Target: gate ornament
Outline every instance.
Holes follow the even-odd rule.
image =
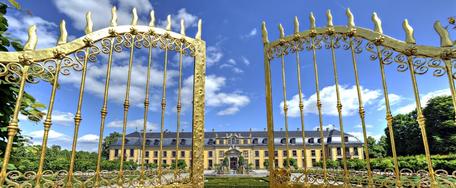
[[[0,52],[0,84],[13,84],[18,86],[19,90],[13,116],[7,128],[8,132],[8,140],[12,140],[20,128],[18,117],[25,86],[42,81],[51,83],[52,87],[46,116],[43,123],[44,127],[44,132],[40,156],[38,172],[7,171],[13,143],[8,141],[0,175],[0,185],[11,187],[107,187],[121,186],[126,187],[174,186],[179,185],[195,187],[203,187],[204,181],[203,170],[204,132],[205,78],[206,58],[205,43],[201,38],[202,21],[198,20],[198,30],[194,39],[185,35],[185,24],[181,19],[181,33],[171,32],[171,15],[167,16],[167,25],[165,29],[155,27],[155,19],[154,12],[150,11],[150,20],[149,25],[138,25],[138,18],[135,7],[132,11],[131,25],[117,25],[117,15],[116,6],[111,9],[112,15],[109,27],[94,31],[90,12],[86,13],[85,35],[68,43],[65,20],[60,21],[60,35],[55,47],[45,49],[35,50],[38,40],[35,24],[28,29],[28,39],[22,52]],[[119,53],[125,49],[129,49],[129,60],[123,109],[122,151],[126,142],[125,138],[128,113],[130,105],[130,88],[132,77],[132,67],[136,62],[134,49],[144,48],[148,49],[147,77],[145,86],[143,138],[142,143],[142,151],[146,150],[146,139],[147,122],[150,102],[149,98],[150,80],[153,56],[152,49],[159,49],[164,51],[163,74],[161,140],[163,140],[164,111],[166,104],[166,79],[168,59],[168,53],[178,53],[179,73],[177,116],[177,139],[179,139],[180,123],[182,77],[183,67],[182,63],[184,56],[194,57],[193,82],[193,125],[192,165],[187,173],[177,169],[172,171],[162,168],[160,159],[158,170],[149,169],[145,167],[144,152],[142,154],[140,170],[126,170],[124,166],[124,155],[120,155],[120,168],[116,171],[104,171],[101,166],[102,160],[101,152],[105,122],[108,115],[108,96],[114,52]],[[59,84],[59,75],[67,76],[76,71],[81,73],[77,107],[74,119],[74,128],[69,169],[63,169],[54,172],[44,169],[48,137],[53,123],[52,114],[58,87],[65,87]],[[103,104],[101,108],[100,127],[97,162],[96,169],[85,172],[75,171],[75,159],[79,127],[83,119],[83,113],[82,108],[85,91],[87,72],[91,72],[88,63],[102,63],[107,59],[106,78],[104,86]],[[108,57],[100,60],[102,54]],[[177,153],[179,149],[177,141],[176,146]],[[163,151],[160,146],[160,157]]]
[[[383,34],[382,23],[376,13],[371,14],[374,25],[374,30],[355,26],[354,16],[348,8],[346,12],[347,22],[346,26],[335,26],[329,9],[326,14],[327,22],[326,27],[316,27],[314,14],[310,12],[310,29],[303,31],[299,31],[299,22],[296,16],[294,23],[294,33],[285,37],[284,28],[279,23],[279,38],[273,41],[269,41],[265,22],[262,23],[262,36],[264,47],[264,59],[268,144],[268,153],[274,153],[274,134],[272,92],[271,64],[278,58],[281,63],[281,71],[283,100],[283,109],[285,131],[288,132],[286,84],[286,66],[293,66],[285,62],[285,56],[295,53],[296,57],[296,67],[301,125],[301,131],[304,130],[304,117],[302,97],[301,74],[301,64],[300,55],[309,50],[312,59],[316,97],[316,108],[318,112],[319,121],[320,143],[322,155],[322,170],[309,170],[306,161],[301,174],[290,178],[288,184],[297,185],[332,185],[348,187],[349,186],[362,185],[370,187],[384,186],[389,187],[437,187],[456,186],[447,177],[456,174],[440,170],[434,170],[431,161],[425,126],[425,119],[422,112],[420,97],[416,76],[426,74],[430,69],[434,77],[447,76],[453,104],[456,110],[456,95],[454,83],[456,76],[456,47],[450,38],[448,32],[437,20],[434,24],[434,28],[440,38],[440,47],[417,45],[413,33],[413,29],[406,18],[402,24],[405,34],[405,41],[401,41]],[[359,108],[359,116],[363,133],[363,158],[367,165],[364,170],[360,171],[349,170],[347,166],[348,155],[343,138],[341,140],[343,169],[329,169],[325,163],[330,151],[325,142],[323,131],[323,126],[322,103],[320,97],[319,75],[316,51],[321,50],[323,46],[330,51],[335,87],[336,107],[339,119],[340,137],[344,138],[344,127],[342,119],[343,108],[340,94],[335,50],[342,48],[350,52],[353,68]],[[417,120],[422,137],[426,160],[428,166],[427,171],[414,171],[410,169],[399,169],[394,139],[393,126],[385,66],[395,64],[398,72],[409,72],[417,110]],[[394,168],[383,172],[373,169],[370,163],[368,148],[364,106],[362,98],[363,93],[361,87],[357,62],[358,56],[358,55],[366,51],[371,61],[378,61],[385,104],[387,128],[390,135],[391,151],[393,158]],[[283,180],[287,180],[280,167],[275,164],[273,155],[269,155],[269,168],[272,186],[284,185]],[[302,149],[307,150],[305,142]],[[416,181],[411,177],[419,177]],[[304,141],[305,136],[303,131],[302,137]],[[285,136],[288,141],[287,132]]]

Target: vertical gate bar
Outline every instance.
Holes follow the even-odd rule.
[[[123,129],[122,136],[121,153],[122,153],[120,161],[119,173],[118,178],[118,182],[117,182],[119,186],[122,186],[123,182],[123,175],[124,171],[123,170],[124,158],[126,154],[125,149],[126,134],[126,130],[128,118],[128,112],[130,104],[129,103],[130,88],[131,82],[131,76],[133,61],[135,42],[136,33],[132,31],[131,36],[130,52],[129,59],[129,63],[127,77],[126,91],[125,94],[124,102],[123,107],[124,105],[123,120]]]
[[[47,144],[49,132],[52,125],[52,115],[55,99],[56,91],[58,86],[58,82],[61,66],[61,61],[63,60],[58,60],[56,66],[55,73],[54,71],[52,86],[51,93],[45,120],[43,124],[44,126],[43,140],[42,140],[40,157],[39,162],[38,168],[36,176],[36,182],[35,187],[37,188],[41,187],[40,183],[43,171],[43,167],[44,165],[47,147]]]
[[[385,118],[387,122],[388,133],[390,136],[390,140],[391,150],[393,157],[394,168],[396,183],[396,187],[401,187],[401,181],[399,168],[396,150],[395,140],[393,126],[393,118],[390,105],[389,98],[389,94],[387,85],[384,65],[385,65],[382,55],[382,50],[380,47],[383,40],[383,32],[381,24],[381,20],[380,20],[374,11],[372,15],[372,20],[375,26],[374,31],[380,34],[376,39],[375,43],[377,53],[377,57],[379,62],[380,70],[382,81],[382,85],[385,104],[385,110],[386,114]]]
[[[425,118],[422,112],[422,110],[419,93],[418,84],[416,78],[415,71],[415,67],[413,62],[414,56],[414,46],[416,43],[414,36],[414,30],[409,24],[407,19],[405,19],[402,25],[406,35],[406,43],[410,46],[405,55],[407,56],[407,62],[409,70],[413,88],[415,99],[417,116],[417,120],[422,136],[426,159],[430,178],[431,187],[437,187],[438,185],[436,181],[432,164],[428,142],[425,126]]]
[[[368,140],[366,128],[365,117],[365,112],[362,97],[362,91],[360,85],[358,71],[356,59],[356,56],[353,44],[353,37],[350,37],[349,45],[350,45],[351,50],[352,60],[354,71],[355,81],[357,90],[358,100],[359,110],[359,114],[361,122],[362,129],[364,142],[365,158],[367,162],[368,183],[369,187],[373,186],[373,182],[372,175],[370,160],[368,148]]]
[[[201,31],[202,23],[201,18],[198,22],[198,31],[195,37],[196,41],[194,42],[195,48],[194,69],[193,92],[193,96],[192,133],[192,154],[191,179],[192,187],[200,188],[204,187],[204,134],[205,100],[205,90],[206,68],[206,46],[205,42],[201,40]]]
[[[74,170],[74,166],[76,155],[77,138],[78,138],[79,127],[82,119],[82,115],[81,111],[84,93],[86,76],[87,70],[87,64],[89,56],[90,51],[90,47],[85,48],[85,53],[82,71],[82,78],[81,78],[79,94],[78,101],[77,110],[75,114],[74,120],[75,124],[73,138],[71,156],[70,160],[70,164],[68,172],[68,176],[67,187],[71,187],[73,186],[72,182],[73,180]]]
[[[96,168],[95,177],[95,187],[99,186],[100,179],[101,165],[102,152],[103,136],[105,126],[105,122],[108,111],[107,107],[108,95],[110,80],[111,73],[112,57],[114,42],[115,38],[111,38],[110,40],[109,38],[110,44],[109,48],[108,63],[106,73],[105,87],[104,90],[103,105],[100,112],[101,114],[100,132],[98,146],[98,151]]]
[[[313,55],[313,64],[315,80],[315,86],[317,99],[316,103],[318,112],[319,120],[320,138],[321,142],[321,147],[323,158],[323,172],[324,182],[325,186],[328,183],[327,176],[326,153],[325,148],[325,144],[323,131],[323,127],[322,106],[320,97],[319,80],[318,71],[318,67],[316,57],[316,46],[315,40],[316,34],[315,27],[316,29],[315,23],[315,19],[313,14],[311,11],[310,15],[311,29],[311,43]]]
[[[446,70],[449,83],[449,85],[451,93],[453,105],[455,113],[455,117],[454,120],[456,120],[456,94],[454,80],[453,76],[452,65],[451,60],[445,60],[445,68]]]
[[[168,44],[165,38],[164,43],[164,53],[165,51],[164,60],[164,70],[163,74],[162,91],[161,110],[161,117],[160,136],[159,154],[158,169],[158,177],[160,184],[162,183],[161,178],[162,180],[162,164],[163,152],[164,126],[165,115],[166,105],[166,84],[167,74],[168,54]]]
[[[182,63],[184,43],[185,41],[183,38],[181,41],[179,53],[179,74],[178,89],[177,98],[178,96],[176,109],[177,115],[176,136],[176,145],[175,154],[176,152],[175,160],[174,173],[174,177],[175,181],[177,181],[178,171],[179,153],[180,135],[179,135],[181,119],[181,98],[182,78]],[[181,19],[181,34],[185,36],[185,24],[183,19]]]
[[[267,138],[268,144],[268,166],[269,172],[272,182],[268,187],[274,187],[276,182],[274,180],[274,152],[275,151],[274,144],[274,132],[273,113],[272,94],[271,75],[270,60],[269,56],[270,52],[269,44],[268,35],[266,28],[266,24],[263,20],[262,25],[262,37],[264,48],[264,66],[265,84],[266,106],[267,128],[268,140]]]
[[[346,187],[349,183],[349,174],[348,170],[347,161],[345,141],[344,129],[343,125],[342,106],[340,95],[339,84],[336,59],[334,45],[335,45],[334,40],[334,34],[330,34],[330,44],[332,60],[333,68],[334,79],[336,94],[336,98],[337,102],[336,106],[338,113],[338,117],[340,130],[340,134],[342,151],[343,164],[344,174],[344,184]]]
[[[308,182],[307,169],[307,149],[305,139],[304,115],[303,111],[304,105],[302,99],[303,98],[302,93],[301,76],[300,57],[299,53],[301,49],[301,47],[299,46],[295,46],[296,50],[295,54],[296,54],[297,77],[298,85],[299,105],[300,115],[301,131],[303,143],[303,155],[304,159],[303,166],[305,178],[304,180],[305,186]],[[295,34],[296,36],[299,32],[299,22],[297,17],[295,17]],[[296,43],[296,45],[301,45],[301,43]]]
[[[148,52],[148,64],[147,71],[146,86],[145,90],[144,109],[144,115],[143,128],[142,143],[141,164],[140,185],[142,186],[144,185],[145,165],[146,142],[146,133],[148,121],[149,101],[149,96],[150,80],[152,61],[152,37],[150,37],[150,42]]]
[[[401,188],[400,171],[399,173],[398,161],[397,157],[394,133],[393,126],[393,118],[390,105],[389,98],[389,94],[386,79],[384,64],[382,55],[382,51],[378,45],[376,47],[377,51],[377,55],[379,60],[380,70],[381,74],[383,91],[385,103],[386,118],[387,122],[388,132],[390,136],[391,151],[393,156],[394,169],[396,181],[396,186]]]
[[[22,74],[20,77],[20,81],[19,90],[17,97],[15,106],[12,119],[7,127],[8,133],[8,141],[5,150],[0,177],[0,186],[3,186],[4,183],[6,178],[6,173],[12,149],[13,141],[14,138],[18,131],[18,117],[21,106],[24,90],[24,88],[26,84],[26,80],[28,76],[29,65],[25,65],[22,69],[21,68]]]
[[[286,80],[285,65],[284,54],[285,56],[285,51],[282,51],[281,54],[281,75],[282,81],[283,101],[284,107],[283,105],[284,117],[285,135],[286,143],[285,141],[286,157],[286,167],[289,172],[290,169],[290,163],[289,144],[288,124],[288,108],[287,103],[286,84]],[[284,37],[284,30],[281,24],[279,24],[280,38],[283,39]]]

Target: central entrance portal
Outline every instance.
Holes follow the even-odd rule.
[[[230,169],[235,170],[237,169],[238,163],[238,158],[236,157],[230,157]]]

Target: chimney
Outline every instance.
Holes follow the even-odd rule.
[[[297,131],[300,131],[300,128],[297,128]]]
[[[215,132],[215,130],[216,129],[212,128],[212,132]]]
[[[283,128],[280,128],[280,131],[283,131]]]
[[[317,132],[318,131],[321,129],[317,128]]]
[[[264,128],[264,131],[266,131],[266,128]]]

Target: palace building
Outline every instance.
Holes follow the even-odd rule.
[[[217,132],[213,130],[205,133],[204,169],[210,169],[214,168],[216,164],[221,164],[225,157],[228,158],[231,169],[236,168],[239,157],[243,156],[247,164],[251,164],[254,169],[266,169],[265,163],[268,159],[267,131],[245,131]],[[289,141],[285,137],[285,131],[274,131],[275,154],[275,164],[279,167],[283,167],[283,161],[286,160],[286,142],[288,142],[290,158],[296,159],[298,168],[302,168],[305,159],[308,167],[312,167],[314,164],[322,159],[320,130],[310,131],[305,131],[305,142],[307,151],[307,159],[304,158],[302,131],[298,130],[296,131],[289,131]],[[179,149],[178,153],[175,151],[177,142],[176,137],[176,132],[165,131],[164,136],[162,164],[172,164],[178,155],[179,159],[185,160],[188,167],[191,162],[191,158],[192,132],[180,132]],[[341,144],[340,131],[335,129],[325,129],[323,132],[327,159],[336,160],[342,160],[342,149]],[[132,161],[141,162],[142,138],[142,132],[137,131],[126,135],[125,151],[124,152],[125,160]],[[159,157],[160,137],[160,132],[146,132],[146,144],[145,163],[153,163],[158,164]],[[345,133],[345,143],[347,151],[346,155],[348,159],[358,158],[363,160],[363,143],[357,138],[352,135]],[[115,160],[120,158],[121,139],[110,145],[109,160]]]

